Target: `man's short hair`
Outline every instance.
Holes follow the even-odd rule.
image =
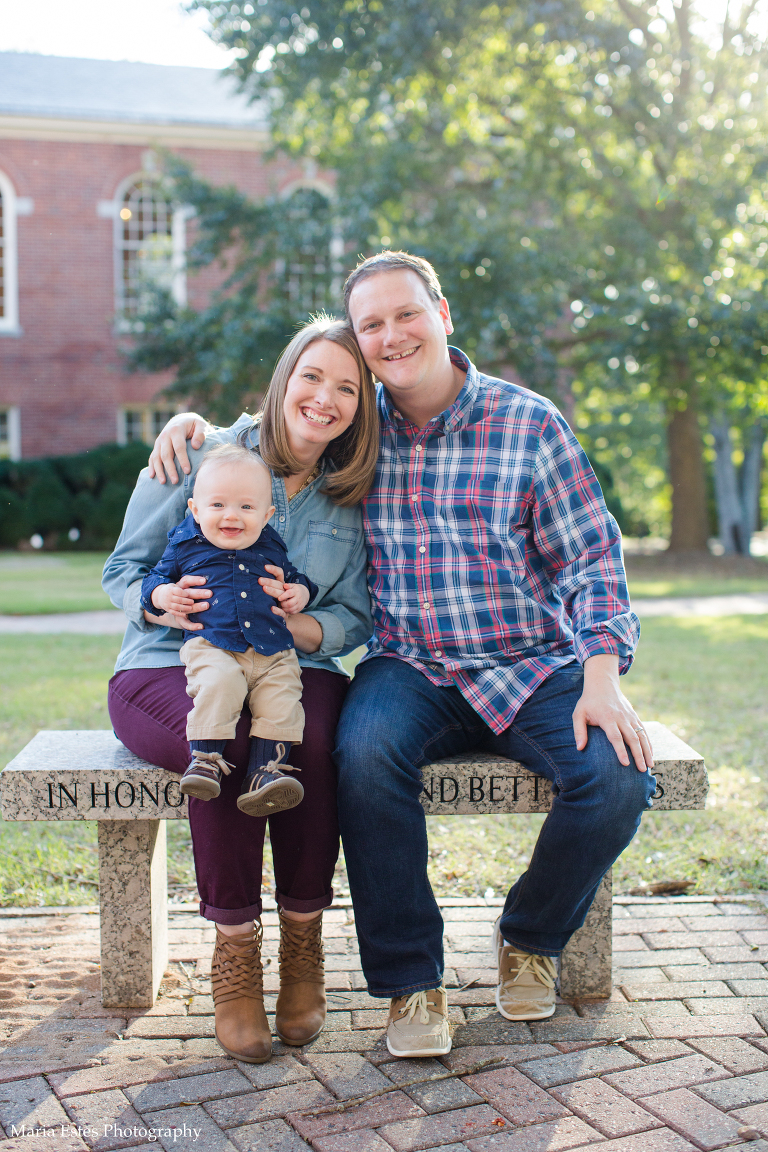
[[[195,484],[199,480],[201,473],[207,468],[230,464],[251,466],[262,470],[266,477],[271,480],[271,475],[269,469],[256,451],[237,444],[222,444],[213,449],[205,455],[199,467],[195,477]]]
[[[435,269],[427,260],[404,251],[392,251],[386,250],[361,261],[349,275],[344,285],[343,296],[346,315],[349,317],[349,301],[352,290],[362,280],[378,273],[403,269],[415,272],[424,283],[430,296],[435,302],[439,302],[443,296],[442,289]]]

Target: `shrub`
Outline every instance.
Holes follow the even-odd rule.
[[[81,454],[17,462],[0,461],[0,547],[25,547],[33,535],[38,534],[43,538],[45,548],[52,550],[95,550],[112,549],[119,535],[125,510],[140,470],[147,464],[148,447],[141,443],[125,445],[107,444]],[[74,529],[80,534],[73,542],[68,534]]]

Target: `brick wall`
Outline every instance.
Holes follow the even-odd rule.
[[[0,405],[20,408],[23,457],[71,453],[117,439],[117,410],[124,405],[149,403],[168,382],[170,375],[128,374],[123,367],[113,323],[114,294],[113,220],[97,216],[98,201],[111,201],[120,182],[141,170],[145,147],[131,144],[0,139],[0,168],[13,183],[17,196],[33,198],[34,213],[18,217],[18,252],[20,337],[0,333]],[[188,148],[176,150],[205,178],[220,184],[232,183],[251,196],[265,195],[300,177],[300,169],[285,160],[266,165],[258,152]],[[188,281],[189,302],[200,307],[215,282],[216,272],[211,269]]]

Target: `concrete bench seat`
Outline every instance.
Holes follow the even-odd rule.
[[[179,790],[179,778],[132,755],[110,731],[81,731],[41,731],[7,766],[0,781],[3,818],[8,821],[96,820],[98,824],[102,1000],[105,1007],[149,1007],[153,1003],[168,960],[166,820],[187,818],[187,802]],[[551,807],[550,784],[514,761],[477,754],[438,762],[424,767],[422,803],[426,813],[439,816],[545,812]],[[561,993],[566,999],[607,997],[611,990],[611,876],[606,875],[584,925],[574,935],[561,959]],[[703,758],[660,723],[645,723],[654,748],[658,786],[653,811],[704,809],[708,784]]]

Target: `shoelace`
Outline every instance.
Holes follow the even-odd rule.
[[[538,982],[550,989],[555,988],[556,974],[556,968],[554,960],[550,957],[527,954],[511,982],[515,983],[522,975],[530,967]],[[516,959],[520,957],[521,953],[512,953]]]
[[[195,751],[193,760],[190,766],[192,768],[199,767],[203,768],[208,767],[214,767],[225,775],[229,775],[231,770],[235,766],[224,760],[222,754],[217,752],[212,752]]]
[[[300,772],[301,770],[283,762],[286,752],[285,745],[279,742],[276,746],[276,754],[275,759],[271,760],[265,765],[257,769],[261,773],[269,773],[276,776],[283,776],[287,772]]]
[[[412,1022],[417,1012],[419,1013],[419,1018],[418,1023],[423,1025],[429,1024],[430,1020],[429,1012],[430,1006],[427,1000],[427,994],[424,990],[411,994],[406,1001],[401,1011],[402,1016],[407,1014],[407,1023]],[[442,1024],[439,1022],[432,1028],[431,1032],[436,1033],[441,1030]],[[431,1009],[435,1010],[434,1004]]]

